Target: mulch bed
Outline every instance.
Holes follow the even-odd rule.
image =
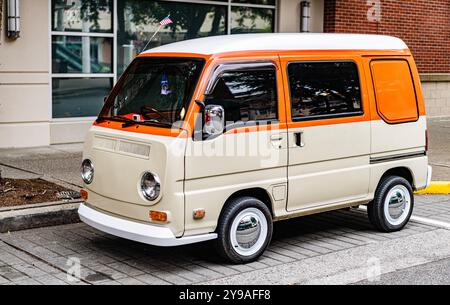
[[[0,207],[6,207],[39,203],[59,201],[65,199],[70,199],[74,197],[73,191],[48,181],[41,179],[18,179],[0,178]]]

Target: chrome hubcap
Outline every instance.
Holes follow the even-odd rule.
[[[386,197],[384,208],[385,216],[389,223],[393,225],[398,225],[402,223],[407,217],[409,213],[411,206],[411,198],[410,194],[408,190],[405,186],[401,185],[397,185],[391,189]]]
[[[264,244],[267,237],[268,229],[267,221],[263,213],[259,209],[253,208],[249,208],[240,212],[233,221],[231,228],[230,237],[233,248],[239,255],[248,256],[255,254]]]

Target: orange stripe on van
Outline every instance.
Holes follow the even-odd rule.
[[[265,60],[272,60],[277,67],[278,104],[279,124],[239,127],[228,131],[224,134],[234,134],[248,132],[253,132],[291,128],[298,128],[329,125],[382,120],[377,111],[375,103],[375,95],[370,68],[370,61],[374,59],[383,59],[390,58],[407,60],[410,66],[417,95],[419,116],[425,116],[425,109],[421,85],[416,65],[409,49],[402,50],[307,50],[291,51],[269,50],[248,52],[244,51],[223,53],[208,55],[192,53],[146,53],[138,55],[138,57],[191,57],[202,58],[206,60],[205,66],[199,78],[199,82],[188,107],[183,127],[188,133],[187,137],[191,137],[193,133],[193,127],[200,108],[194,101],[197,100],[204,101],[204,93],[211,73],[219,63],[226,62]],[[352,60],[357,63],[359,71],[364,115],[358,116],[312,120],[306,121],[292,121],[290,106],[289,85],[286,77],[286,63],[293,61],[311,61],[329,60]],[[98,126],[133,132],[175,137],[187,135],[180,130],[175,130],[150,126],[138,125],[122,128],[122,122],[107,121],[93,124]]]
[[[207,60],[212,56],[210,55],[206,55],[194,53],[176,53],[166,52],[162,52],[160,53],[143,53],[136,56],[137,57],[174,57],[193,58],[202,58],[206,60]]]
[[[265,124],[267,125],[262,125],[246,126],[234,128],[229,130],[224,133],[225,135],[234,134],[244,133],[257,132],[263,131],[278,130],[284,130],[286,129],[285,125],[279,124]]]
[[[106,121],[99,123],[94,121],[93,125],[95,126],[107,128],[124,131],[128,132],[132,132],[145,134],[149,134],[161,136],[174,137],[180,137],[184,138],[188,136],[186,134],[182,129],[174,128],[162,128],[151,126],[143,125],[139,125],[139,124],[126,127],[122,127],[123,122],[110,121]]]

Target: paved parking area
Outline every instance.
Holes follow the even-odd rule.
[[[342,210],[276,223],[274,235],[271,246],[259,261],[244,265],[233,265],[227,264],[218,259],[211,245],[207,243],[170,248],[160,248],[133,242],[102,233],[81,223],[62,226],[42,228],[0,235],[0,284],[177,284],[242,283],[243,279],[260,275],[259,283],[274,283],[278,277],[281,282],[290,284],[303,283],[298,277],[291,280],[276,272],[291,272],[295,266],[296,273],[303,268],[309,272],[324,274],[322,279],[327,279],[333,283],[339,282],[337,277],[343,270],[333,275],[330,267],[339,265],[350,269],[361,263],[365,264],[371,253],[378,251],[383,255],[384,248],[393,255],[398,256],[397,251],[404,251],[404,268],[436,259],[441,260],[450,257],[449,243],[440,241],[450,239],[450,231],[435,226],[413,221],[402,231],[388,234],[376,232],[371,226],[364,211],[355,209],[348,211]],[[450,223],[450,196],[421,196],[416,199],[415,215],[430,216]],[[80,281],[76,282],[69,281],[66,273],[79,258],[81,265]],[[402,250],[395,249],[403,243]],[[422,246],[424,253],[418,252]]]

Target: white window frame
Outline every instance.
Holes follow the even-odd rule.
[[[118,18],[117,11],[117,0],[113,0],[113,12],[112,16],[113,20],[112,29],[112,33],[71,32],[57,31],[52,31],[52,19],[53,13],[51,4],[52,0],[48,0],[48,6],[49,18],[48,22],[49,26],[49,38],[48,42],[49,48],[49,84],[50,88],[49,93],[49,102],[50,100],[49,114],[51,122],[92,121],[96,119],[96,116],[83,117],[53,118],[53,95],[52,88],[53,78],[109,78],[113,78],[113,86],[117,81],[117,32],[118,26],[117,22]],[[52,68],[52,36],[73,36],[92,37],[113,38],[112,59],[112,73],[66,73],[53,73]],[[232,0],[225,1],[203,0],[188,0],[184,1],[176,0],[160,0],[158,1],[191,3],[196,4],[205,4],[227,6],[227,27],[226,31],[228,35],[231,34],[231,19],[232,7],[244,7],[270,9],[274,10],[274,15],[273,26],[274,32],[277,32],[278,26],[278,2],[281,0],[275,0],[275,5],[246,4],[240,3],[233,3]]]

